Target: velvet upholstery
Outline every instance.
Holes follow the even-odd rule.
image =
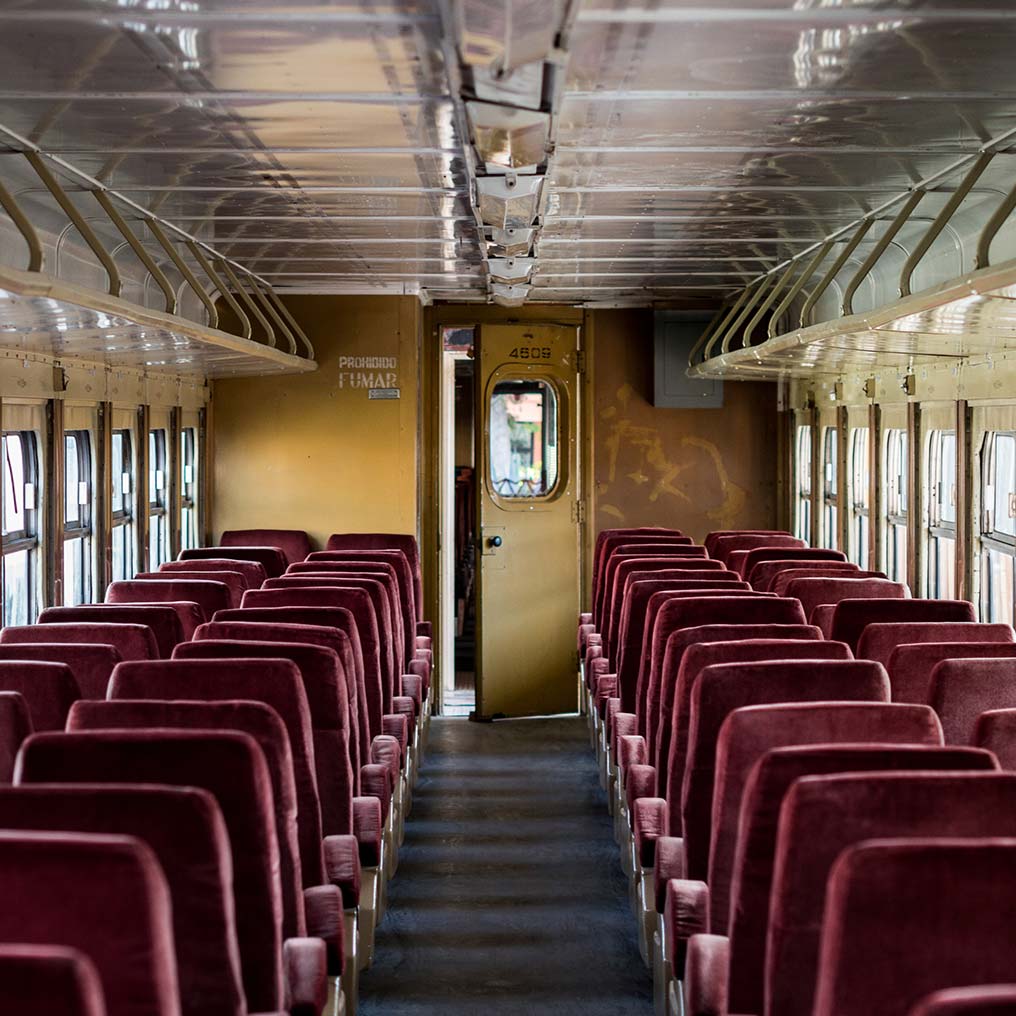
[[[806,545],[803,540],[788,533],[768,532],[738,532],[717,535],[712,540],[710,545],[707,549],[711,557],[727,562],[731,553],[765,547],[804,548]]]
[[[708,532],[703,543],[711,557],[716,557],[715,551],[717,542],[720,538],[736,536],[774,536],[778,537],[791,536],[792,534],[785,530],[773,530],[746,529],[742,530],[720,530]]]
[[[822,604],[835,604],[845,599],[903,599],[909,597],[909,589],[905,584],[877,578],[833,577],[816,577],[798,578],[788,583],[784,595],[799,599],[807,616],[811,619],[814,608]]]
[[[905,621],[868,624],[860,638],[856,655],[888,664],[896,646],[927,643],[961,642],[1014,643],[1014,631],[1010,625],[993,623],[973,623],[961,621]]]
[[[132,624],[147,625],[155,637],[160,658],[168,658],[176,644],[192,636],[193,631],[204,619],[197,604],[189,601],[175,601],[171,603],[125,604],[92,604],[70,607],[50,607],[43,609],[38,618],[38,625],[62,624],[66,623],[83,624]],[[181,618],[181,610],[189,619],[186,628]]]
[[[810,1016],[813,1007],[826,883],[838,855],[862,841],[900,837],[931,837],[974,838],[1016,835],[1016,774],[986,773],[914,774],[908,773],[814,776],[799,780],[788,790],[780,814],[770,911],[766,966],[766,1016]],[[940,934],[949,939],[951,932],[940,927]]]
[[[151,848],[134,837],[84,834],[19,831],[0,833],[0,942],[65,946],[85,954],[94,965],[101,981],[107,1016],[178,1016],[180,1009],[169,890],[163,872]]]
[[[928,689],[929,703],[940,716],[946,744],[971,744],[978,718],[983,712],[1016,707],[1016,658],[1003,659],[947,659],[937,664],[932,671]]]
[[[134,836],[151,847],[167,880],[172,906],[172,919],[183,1016],[242,1016],[245,1012],[232,892],[229,836],[219,807],[209,792],[191,787],[96,784],[27,784],[12,788],[0,788],[0,829]],[[10,1001],[0,987],[0,998]]]
[[[267,576],[263,565],[256,561],[227,558],[193,558],[179,561],[165,562],[159,567],[159,573],[189,572],[199,574],[222,571],[238,573],[244,577],[248,588],[259,588]]]
[[[28,708],[33,730],[63,730],[70,706],[81,696],[70,667],[63,663],[0,659],[0,692],[15,692],[22,696]]]
[[[271,778],[264,756],[256,741],[247,734],[229,731],[137,730],[74,730],[74,716],[103,703],[79,702],[71,715],[71,732],[35,734],[24,744],[18,766],[19,783],[109,783],[156,784],[204,788],[217,798],[230,838],[237,933],[245,994],[251,1012],[271,1012],[282,1008],[282,909],[278,840],[276,835]],[[110,900],[108,888],[103,886],[104,898]]]
[[[979,716],[975,724],[972,744],[993,752],[1004,770],[1016,772],[1016,709],[997,709],[984,712]]]
[[[200,639],[177,647],[173,659],[206,660],[238,658],[289,659],[298,667],[306,696],[312,728],[313,755],[321,813],[321,822],[326,834],[348,834],[352,832],[352,802],[355,792],[355,781],[350,752],[349,737],[350,732],[347,690],[341,670],[341,663],[334,649],[305,643],[232,639]],[[305,884],[314,876],[314,868],[308,865],[307,854],[302,850]]]
[[[223,582],[212,578],[198,579],[177,578],[175,574],[171,577],[113,582],[107,587],[105,601],[112,604],[171,602],[193,602],[198,604],[202,612],[201,623],[211,618],[218,609],[228,609],[232,605],[229,587]]]
[[[800,777],[847,772],[989,770],[998,768],[990,753],[974,749],[932,747],[913,745],[841,744],[778,748],[767,752],[752,769],[743,794],[731,889],[731,901],[728,923],[730,939],[729,1012],[763,1014],[765,957],[770,903],[780,809],[787,790]]]
[[[105,698],[109,679],[113,669],[120,660],[120,653],[112,646],[99,644],[50,642],[32,643],[5,643],[0,640],[0,661],[13,660],[31,660],[67,664],[73,675],[81,698],[98,699]]]
[[[272,577],[283,574],[288,564],[285,555],[279,548],[272,546],[239,546],[233,545],[229,547],[212,547],[192,548],[181,551],[177,561],[189,561],[205,559],[213,559],[217,561],[222,559],[251,561],[259,564],[263,567],[266,577]]]
[[[670,818],[669,825],[670,835],[681,835],[683,824],[681,805],[690,737],[693,694],[700,674],[708,667],[724,664],[744,664],[783,660],[810,660],[818,667],[821,661],[842,661],[852,659],[849,650],[844,644],[810,639],[747,638],[735,640],[702,641],[687,645],[682,652],[672,652],[674,669],[669,672],[670,680],[666,682],[668,694],[663,696],[657,734],[658,750],[652,757],[657,768],[657,792],[668,801]]]
[[[830,877],[824,917],[819,982],[813,1016],[905,1016],[918,1000],[937,989],[974,983],[1002,983],[1016,981],[1016,952],[1012,947],[1012,915],[1016,907],[1016,839],[952,840],[954,839],[873,841],[852,848],[837,860]]]
[[[93,963],[83,952],[60,945],[0,944],[0,996],[11,1014],[57,1013],[63,1016],[107,1016],[100,977]]]
[[[824,660],[819,664],[805,660],[713,664],[701,670],[692,690],[687,754],[681,802],[688,876],[692,878],[706,878],[711,833],[710,814],[714,783],[717,740],[722,723],[733,710],[751,705],[800,701],[852,701],[889,702],[889,681],[882,665],[870,661]]]
[[[925,703],[929,702],[929,687],[931,672],[938,663],[947,659],[1006,658],[1016,657],[1016,643],[982,642],[961,642],[904,643],[896,646],[889,657],[887,668],[892,686],[893,700],[901,702]]]
[[[15,692],[0,692],[0,784],[11,782],[19,749],[22,743],[32,732],[31,719],[27,703],[21,695]]]
[[[415,614],[411,620],[423,621],[422,575],[418,544],[415,536],[408,534],[380,533],[335,533],[330,536],[326,544],[326,551],[352,552],[367,551],[400,551],[406,559],[412,579],[415,609]]]
[[[910,1012],[909,1016],[1012,1016],[1016,1011],[1016,984],[998,984],[946,989],[932,994],[921,1000]]]
[[[973,605],[966,600],[922,599],[917,598],[896,600],[857,598],[837,603],[833,617],[831,637],[847,643],[857,653],[861,637],[867,625],[875,623],[924,622],[953,622],[957,623],[976,622],[976,617]]]
[[[607,558],[615,547],[625,543],[638,543],[658,541],[674,542],[674,537],[684,537],[680,530],[651,527],[601,530],[598,534],[594,548],[592,586],[593,622],[599,621],[595,606],[598,602],[603,580],[603,574]]]
[[[0,629],[0,645],[16,645],[38,643],[90,644],[112,646],[123,660],[159,658],[159,646],[149,625],[134,623],[129,624],[93,621],[81,622],[7,627]]]
[[[217,570],[173,570],[167,571],[139,572],[133,578],[133,582],[144,581],[192,581],[221,583],[226,586],[229,592],[228,602],[224,606],[239,607],[243,592],[249,587],[247,577],[239,571]],[[198,597],[181,595],[167,599],[194,600],[201,603]],[[204,608],[206,616],[211,616],[207,604],[201,604]],[[220,609],[216,605],[213,609]],[[147,602],[143,600],[135,602]]]
[[[735,563],[732,554],[727,566],[739,572],[742,577],[746,578],[751,575],[755,566],[761,562],[773,560],[824,561],[846,561],[846,556],[840,551],[822,548],[798,547],[782,547],[765,546],[737,553],[740,559]]]
[[[629,570],[668,566],[673,567],[687,560],[696,561],[708,561],[704,549],[687,544],[653,542],[633,545],[623,544],[614,548],[605,562],[598,606],[599,628],[601,634],[609,624],[609,615],[618,599],[618,590],[624,586],[616,580],[618,571],[626,562]],[[716,566],[704,565],[705,570],[714,570]]]
[[[861,571],[857,565],[851,562],[817,561],[806,561],[781,558],[761,562],[754,567],[747,579],[751,585],[759,591],[778,591],[782,596],[782,590],[776,590],[775,581],[786,571],[800,572],[793,577],[806,577],[827,575],[832,576],[858,575]]]
[[[285,529],[246,529],[242,530],[227,530],[222,533],[220,543],[221,547],[242,546],[268,546],[280,549],[290,563],[304,560],[313,549],[309,536],[305,531]]]

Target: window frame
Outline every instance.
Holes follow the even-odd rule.
[[[905,427],[891,427],[884,430],[883,449],[884,479],[883,484],[885,531],[884,537],[885,553],[885,571],[892,580],[905,583],[909,581],[906,545],[911,515],[908,492],[909,434]],[[901,559],[897,555],[899,528],[904,532],[904,549]]]
[[[870,430],[868,425],[848,427],[848,488],[847,492],[850,514],[848,545],[845,550],[849,559],[863,568],[867,568],[870,554],[872,533],[870,499],[871,465]],[[858,462],[863,463],[863,468],[859,468]]]
[[[44,535],[40,530],[42,516],[40,483],[42,474],[40,455],[41,442],[39,433],[32,429],[3,429],[2,434],[3,462],[4,475],[3,480],[5,492],[12,479],[8,476],[7,443],[11,438],[17,438],[21,447],[22,461],[22,497],[29,484],[34,489],[33,508],[25,506],[23,510],[23,525],[21,529],[0,533],[0,551],[4,559],[4,576],[6,585],[6,557],[24,552],[28,553],[26,573],[26,605],[25,623],[33,624],[37,612],[40,581],[38,571],[38,556],[41,552]],[[17,622],[7,617],[5,608],[1,619],[4,625]],[[4,592],[4,608],[6,605],[6,587]],[[6,492],[3,505],[6,509]]]
[[[81,556],[81,573],[84,584],[77,590],[81,599],[74,598],[74,602],[86,603],[90,599],[93,585],[92,562],[94,531],[94,497],[92,436],[89,430],[80,427],[64,430],[64,497],[67,498],[67,481],[66,464],[68,460],[67,439],[74,439],[77,465],[78,484],[86,484],[88,499],[82,504],[78,493],[78,521],[67,522],[65,506],[63,524],[62,547],[66,562],[66,544],[78,538],[82,541]],[[66,575],[64,575],[63,601],[68,603]]]
[[[199,438],[199,426],[195,423],[185,423],[180,426],[178,460],[180,500],[180,550],[190,549],[200,547],[199,516],[200,509]],[[190,543],[187,522],[187,512],[193,512],[193,542]],[[191,479],[187,480],[187,470],[189,466],[191,470]]]
[[[839,473],[839,427],[833,423],[822,427],[821,439],[822,443],[821,481],[822,485],[821,495],[822,513],[821,541],[823,546],[829,549],[839,549],[839,497],[838,493]]]
[[[169,428],[161,426],[148,429],[148,457],[147,465],[149,477],[147,506],[149,526],[148,570],[154,571],[169,558],[169,521],[168,458]],[[162,474],[162,488],[158,488],[158,475]]]
[[[927,436],[925,496],[927,500],[927,523],[925,529],[925,536],[927,543],[925,588],[929,597],[954,598],[956,590],[955,558],[957,534],[955,507],[957,499],[956,468],[957,459],[956,430],[947,428],[936,428],[929,431]],[[940,541],[951,541],[952,547],[953,565],[949,573],[950,581],[943,583],[940,565]],[[941,489],[944,483],[949,483],[949,501],[954,507],[953,520],[942,518],[943,497]],[[952,478],[944,476],[944,450],[950,439],[952,443]]]
[[[813,423],[796,423],[794,458],[795,467],[794,490],[794,513],[795,535],[809,545],[811,542],[811,523],[813,507],[812,472]]]
[[[117,539],[117,529],[125,528],[129,531],[124,539],[124,571],[121,577],[114,570],[112,577],[114,581],[120,578],[132,578],[135,571],[134,565],[135,553],[135,538],[137,519],[135,508],[137,485],[136,478],[135,430],[131,427],[117,426],[112,429],[111,439],[122,434],[120,464],[113,460],[113,442],[111,446],[110,473],[109,481],[111,489],[113,483],[119,482],[121,486],[120,499],[121,505],[119,509],[112,509],[112,488],[111,493],[111,524],[110,533],[111,549],[115,549],[115,543]],[[128,475],[130,479],[128,491],[123,492],[123,475]]]

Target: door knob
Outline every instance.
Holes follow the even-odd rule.
[[[492,537],[488,538],[488,545],[495,548],[498,548],[502,546],[503,540],[500,534]]]

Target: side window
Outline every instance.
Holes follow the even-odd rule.
[[[981,616],[984,621],[1014,623],[1014,562],[1016,558],[1016,432],[989,432],[985,437],[981,452],[981,515],[980,526]]]
[[[899,582],[907,583],[907,537],[908,517],[907,488],[908,436],[905,429],[888,429],[885,436],[884,461],[885,465],[883,498],[886,509],[886,525],[885,529],[886,547],[886,570],[889,578]]]
[[[811,514],[812,434],[811,426],[802,425],[797,427],[796,442],[796,491],[795,536],[810,544],[811,530]]]
[[[846,550],[849,559],[863,568],[867,568],[870,542],[870,514],[869,495],[870,473],[869,432],[867,428],[852,428],[850,432],[849,457],[849,494],[851,518],[848,546]]]
[[[75,605],[90,602],[92,598],[92,557],[93,549],[92,534],[92,461],[90,436],[87,430],[65,432],[64,497],[65,503],[63,543],[64,551],[64,574],[63,601],[65,605]]]
[[[131,430],[117,428],[112,434],[111,474],[112,542],[112,570],[113,580],[130,579],[134,574],[134,545],[135,523],[132,509],[134,484],[134,454]]]
[[[154,429],[149,432],[149,570],[155,571],[168,559],[167,470],[167,435],[165,429]]]
[[[38,612],[38,563],[41,541],[39,524],[38,489],[39,466],[37,437],[33,431],[14,431],[3,433],[4,494],[2,548],[4,559],[4,584],[3,621],[5,625],[23,625],[33,622]]]
[[[557,392],[548,381],[512,378],[497,382],[492,393],[489,408],[489,478],[492,492],[501,499],[510,500],[548,497],[554,492],[558,481],[558,431]]]
[[[928,541],[928,571],[927,592],[930,597],[954,598],[956,588],[955,563],[956,535],[956,436],[954,431],[935,430],[929,434],[927,467]]]
[[[199,546],[198,525],[198,471],[197,430],[193,427],[184,427],[180,434],[180,453],[179,457],[181,502],[182,507],[181,522],[181,549],[190,549]]]
[[[836,550],[839,542],[838,524],[838,432],[836,427],[830,426],[823,429],[822,494],[823,513],[822,522],[822,546]]]

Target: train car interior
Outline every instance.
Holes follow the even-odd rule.
[[[1014,1016],[1016,1001],[1016,3],[985,0],[0,0],[0,1015],[45,1016]]]

